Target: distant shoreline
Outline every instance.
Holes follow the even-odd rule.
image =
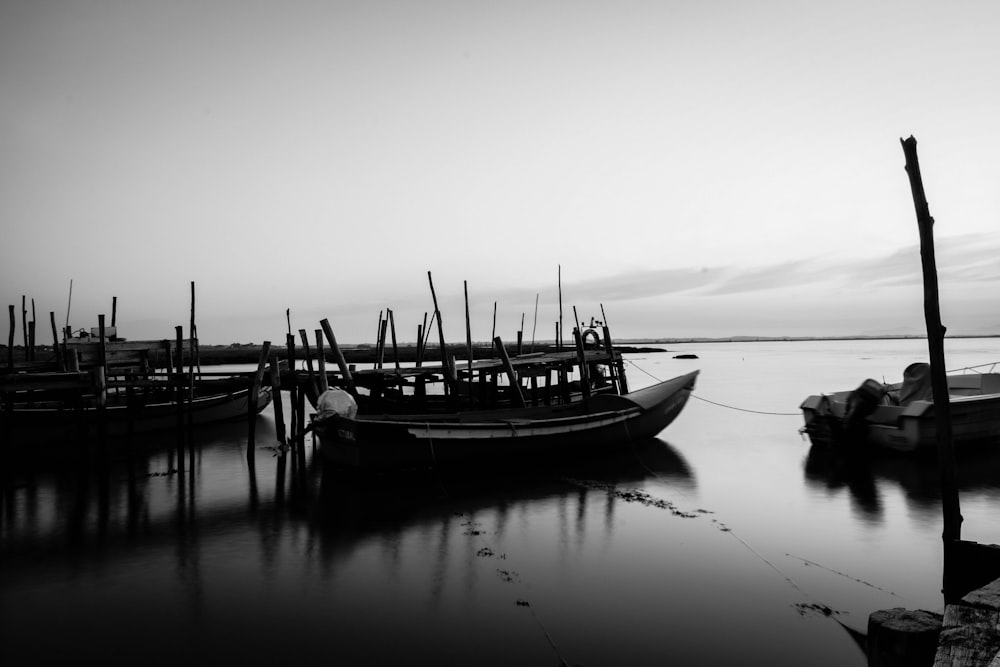
[[[860,335],[856,336],[754,336],[623,339],[612,344],[616,351],[628,353],[660,353],[671,351],[652,346],[728,343],[893,340],[925,340],[927,335]],[[262,345],[249,343],[232,345],[200,345],[199,350],[199,363],[207,365],[258,363]],[[340,347],[347,363],[355,364],[374,363],[376,350],[373,344],[347,344]],[[402,364],[416,361],[416,344],[397,344],[395,351],[388,345],[383,353],[383,364],[394,364],[397,358]],[[522,353],[550,351],[554,349],[553,341],[536,341],[533,346],[522,345]],[[474,359],[491,358],[493,346],[477,341],[473,346]],[[439,345],[427,345],[423,359],[428,362],[441,362]],[[448,353],[460,359],[465,359],[466,344],[448,344]],[[42,360],[52,359],[51,345],[37,345],[35,358]],[[998,338],[1000,334],[954,335],[949,339]],[[270,350],[280,358],[288,358],[285,345],[272,345]],[[14,345],[13,357],[16,362],[24,361],[24,346]],[[0,343],[0,368],[7,363],[8,347]],[[332,350],[325,348],[325,359],[334,362]],[[510,354],[516,353],[516,346],[508,344],[507,349]],[[297,346],[295,355],[302,355],[302,348]]]

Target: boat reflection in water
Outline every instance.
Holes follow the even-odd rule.
[[[717,663],[766,656],[769,665],[861,665],[864,657],[839,626],[810,610],[809,601],[700,506],[698,475],[679,450],[661,439],[635,443],[628,450],[529,471],[510,465],[473,475],[424,469],[420,474],[351,476],[325,465],[312,443],[276,457],[274,424],[259,422],[253,467],[248,465],[241,429],[197,433],[182,473],[173,443],[133,449],[131,459],[62,467],[23,468],[5,487],[2,521],[0,639],[13,664],[96,660],[172,664],[182,661],[260,664],[328,659],[355,664],[419,663],[497,665]]]
[[[905,456],[892,454],[867,452],[855,454],[833,447],[818,444],[811,446],[804,467],[806,480],[815,487],[833,491],[844,489],[848,491],[858,512],[869,520],[882,521],[885,510],[883,499],[886,485],[900,489],[910,511],[924,519],[937,519],[941,513],[941,474],[937,459],[932,452],[925,456]],[[995,503],[1000,500],[1000,479],[995,472],[1000,469],[1000,451],[989,446],[957,451],[955,459],[957,484],[963,504]]]
[[[146,441],[125,459],[21,468],[5,487],[0,564],[4,571],[0,627],[6,657],[40,664],[131,656],[147,665],[205,659],[296,662],[322,654],[373,663],[424,656],[482,664],[550,664],[554,648],[545,635],[563,613],[548,608],[544,628],[528,606],[542,596],[531,588],[574,571],[571,564],[598,545],[613,542],[628,502],[607,491],[604,485],[637,484],[655,475],[669,485],[692,488],[694,475],[674,448],[659,440],[636,444],[630,453],[555,470],[518,473],[510,468],[490,475],[450,477],[428,470],[414,477],[351,479],[335,472],[326,474],[311,444],[283,456],[258,445],[254,468],[246,466],[245,445],[236,432],[212,429],[200,434],[182,473],[172,440]],[[258,443],[274,442],[273,425],[258,424]],[[556,562],[538,561],[537,549],[551,549]]]

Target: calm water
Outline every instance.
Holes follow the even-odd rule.
[[[851,471],[814,453],[799,433],[798,404],[810,393],[852,388],[868,377],[896,381],[909,362],[926,359],[926,341],[744,343],[671,345],[668,353],[628,355],[633,388],[700,367],[696,397],[658,440],[616,456],[535,475],[466,480],[450,476],[352,482],[326,472],[308,445],[305,461],[275,459],[273,414],[269,408],[258,421],[255,473],[247,465],[244,423],[213,430],[199,438],[193,467],[178,475],[170,440],[104,472],[77,468],[6,470],[0,549],[0,639],[6,664],[59,663],[71,658],[135,664],[221,661],[248,664],[303,663],[485,665],[866,665],[864,655],[849,630],[864,632],[870,612],[895,606],[941,611],[941,519],[934,462],[884,459]],[[964,538],[1000,544],[1000,526],[991,518],[1000,493],[1000,460],[979,455],[959,460]],[[1000,360],[1000,339],[949,340],[946,351],[949,368]],[[673,359],[676,353],[695,353],[697,360]]]

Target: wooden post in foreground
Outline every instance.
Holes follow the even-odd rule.
[[[931,382],[933,395],[942,496],[944,557],[943,564],[943,584],[946,603],[951,601],[953,574],[952,569],[957,565],[950,562],[953,548],[961,538],[961,525],[962,521],[956,477],[951,424],[951,416],[943,344],[945,328],[941,323],[933,235],[933,219],[930,214],[924,191],[916,150],[916,140],[913,136],[901,141],[906,161],[905,168],[909,177],[919,230],[923,276],[924,306],[931,370]]]

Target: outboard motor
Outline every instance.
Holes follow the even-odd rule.
[[[862,436],[867,429],[865,418],[872,413],[881,402],[885,393],[884,386],[876,380],[869,378],[864,381],[857,389],[852,392],[847,401],[847,407],[844,418],[844,426],[849,436]]]

